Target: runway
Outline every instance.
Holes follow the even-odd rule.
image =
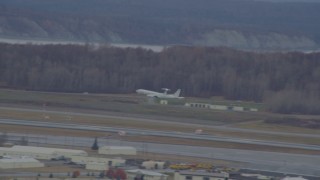
[[[216,141],[225,142],[246,144],[259,145],[280,147],[291,148],[296,148],[310,150],[320,150],[320,146],[315,145],[303,144],[290,143],[274,141],[266,141],[262,140],[246,139],[229,137],[209,135],[200,134],[188,133],[169,131],[160,131],[140,129],[128,128],[109,127],[103,126],[93,126],[76,124],[64,123],[59,123],[36,121],[22,120],[4,119],[0,119],[0,124],[21,125],[26,126],[41,127],[52,128],[69,129],[78,130],[107,132],[111,132],[116,133],[120,131],[125,131],[129,135],[157,136],[162,137],[180,138],[197,140]]]
[[[188,122],[184,122],[185,118],[181,119],[182,118],[172,118],[156,116],[144,115],[132,114],[128,114],[112,112],[105,112],[104,114],[100,114],[84,112],[81,113],[77,112],[72,112],[68,111],[66,112],[54,110],[38,109],[25,108],[9,107],[0,107],[0,109],[7,110],[22,111],[29,112],[48,113],[64,115],[73,116],[84,116],[115,119],[132,121],[143,122],[152,122],[168,124],[181,125],[187,125],[201,127],[209,127],[215,129],[224,130],[226,131],[237,132],[256,133],[270,135],[280,135],[296,137],[316,138],[320,138],[320,134],[313,134],[297,133],[283,132],[269,131],[249,129],[238,128],[234,127],[230,127],[222,125],[210,125],[207,120],[197,120],[196,123],[192,123],[190,118]]]

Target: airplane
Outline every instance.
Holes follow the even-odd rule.
[[[170,89],[164,88],[161,89],[165,91],[163,93],[159,92],[152,91],[143,89],[138,89],[135,91],[139,94],[143,94],[149,96],[147,97],[160,98],[171,98],[182,99],[185,97],[179,97],[180,95],[181,89],[179,89],[173,94],[168,94],[168,91],[170,91]]]

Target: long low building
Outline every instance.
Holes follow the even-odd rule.
[[[100,163],[107,164],[109,166],[124,166],[126,162],[126,160],[118,158],[107,158],[95,157],[77,156],[72,156],[71,159],[72,162],[80,164],[96,163]]]
[[[165,162],[155,161],[144,161],[141,166],[146,169],[164,169]]]
[[[181,172],[175,172],[174,175],[174,180],[224,180],[229,179],[229,174],[227,173],[217,173],[201,172],[183,171],[179,171]]]
[[[14,157],[12,158],[8,158],[0,159],[0,169],[7,169],[24,168],[35,168],[44,167],[44,164],[33,158],[27,157]]]
[[[65,149],[55,148],[39,147],[29,146],[14,146],[10,148],[0,148],[0,156],[10,155],[11,156],[26,156],[31,157],[37,159],[46,159],[50,160],[50,159],[63,157],[67,158],[71,158],[73,156],[85,156],[89,155],[85,151],[81,150]]]
[[[168,175],[167,175],[160,173],[152,171],[148,171],[139,169],[134,169],[136,170],[126,170],[127,175],[128,179],[136,179],[153,180],[166,180],[168,179]]]

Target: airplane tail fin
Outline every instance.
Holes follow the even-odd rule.
[[[175,97],[179,97],[180,95],[181,89],[178,89],[174,94]]]

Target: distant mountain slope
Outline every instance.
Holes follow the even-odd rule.
[[[94,42],[152,44],[166,45],[171,44],[201,45],[210,46],[228,46],[242,49],[275,50],[316,49],[320,47],[320,24],[317,19],[320,15],[320,3],[305,3],[297,2],[279,3],[251,0],[142,0],[135,1],[129,0],[26,0],[1,0],[0,5],[0,37],[23,38],[57,39]]]

